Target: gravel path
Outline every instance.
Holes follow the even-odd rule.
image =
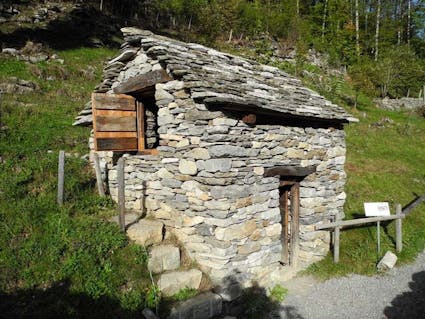
[[[289,293],[282,305],[279,318],[292,319],[326,319],[330,318],[357,319],[367,318],[374,319],[387,318],[391,319],[418,318],[425,318],[425,251],[419,255],[414,263],[390,270],[384,275],[371,277],[356,275],[351,275],[347,277],[333,279],[320,283],[309,277],[295,279],[283,284],[289,289]]]

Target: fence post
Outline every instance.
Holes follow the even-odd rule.
[[[402,219],[401,217],[395,220],[396,239],[396,250],[397,252],[401,252],[402,250]],[[402,211],[402,207],[401,204],[397,204],[396,207],[396,215],[401,215]]]
[[[122,157],[118,160],[117,167],[117,171],[118,193],[118,199],[119,219],[119,223],[121,230],[125,231],[125,187],[124,166],[124,158]]]
[[[340,226],[336,226],[334,230],[334,263],[338,263],[339,262],[340,244]]]
[[[94,153],[94,161],[96,177],[99,195],[103,197],[105,196],[105,192],[102,179],[100,166],[98,154],[96,153]]]
[[[58,182],[57,197],[57,201],[58,205],[63,205],[64,193],[64,173],[65,157],[65,153],[62,149],[59,153],[58,168]]]

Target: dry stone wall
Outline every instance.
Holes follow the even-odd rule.
[[[125,154],[126,204],[128,208],[143,211],[148,215],[163,221],[166,226],[183,244],[188,253],[215,282],[238,273],[239,282],[246,283],[256,280],[278,268],[282,250],[281,237],[282,226],[279,205],[279,176],[264,178],[264,168],[279,165],[305,166],[316,165],[317,171],[300,182],[300,245],[298,255],[298,267],[303,268],[326,255],[329,248],[329,232],[314,231],[314,224],[334,218],[343,216],[345,174],[344,170],[345,154],[345,137],[342,129],[281,126],[277,125],[248,125],[230,114],[211,110],[205,105],[193,99],[192,92],[183,81],[174,80],[169,82],[155,85],[155,101],[158,108],[156,132],[159,136],[159,156]],[[162,67],[157,61],[152,59],[141,49],[131,53],[132,63],[125,64],[118,59],[111,63],[117,67],[106,70],[107,74],[113,70],[113,76],[106,77],[99,90],[106,92],[128,77]],[[117,198],[116,170],[112,152],[100,152],[112,197]]]

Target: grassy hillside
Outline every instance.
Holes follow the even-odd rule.
[[[72,127],[73,118],[89,98],[94,85],[99,81],[103,62],[116,53],[108,49],[80,49],[56,52],[65,61],[63,65],[56,61],[32,64],[5,57],[0,58],[0,83],[13,76],[37,83],[40,89],[34,93],[24,94],[2,94],[1,119],[2,124],[0,150],[0,312],[7,317],[43,317],[48,314],[105,318],[110,317],[122,317],[129,318],[135,316],[134,310],[152,303],[149,296],[155,296],[155,291],[146,269],[147,255],[141,247],[129,244],[117,226],[106,221],[113,213],[113,205],[109,199],[102,199],[95,194],[95,180],[89,165],[79,157],[87,152],[87,140],[89,129]],[[57,158],[59,149],[66,150],[65,206],[59,208],[55,202],[56,190]]]

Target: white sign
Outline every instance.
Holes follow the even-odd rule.
[[[390,211],[388,202],[374,202],[370,203],[364,203],[365,214],[367,217],[378,216],[390,216]]]

